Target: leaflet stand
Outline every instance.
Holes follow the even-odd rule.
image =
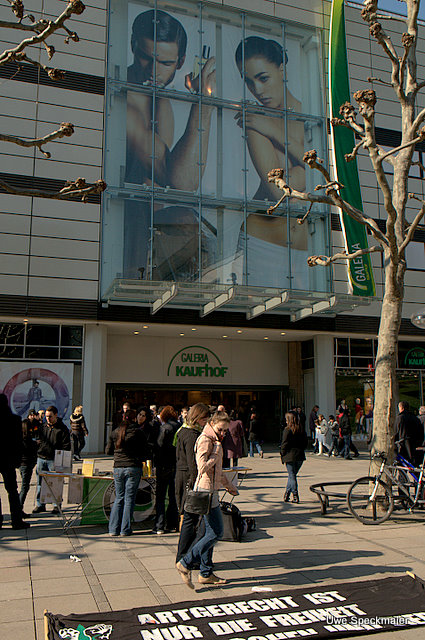
[[[78,474],[54,472],[42,472],[40,474],[53,500],[57,505],[63,523],[62,527],[64,532],[71,527],[101,492],[104,486],[105,476],[93,476],[92,479],[97,480],[89,490],[89,491],[83,506],[83,495],[82,484],[84,481],[84,476]],[[61,506],[63,495],[63,491],[64,481],[67,477],[69,482],[71,482],[76,479],[81,479],[81,496],[79,501],[72,510],[70,514],[65,514]],[[60,483],[60,494],[58,491],[58,478],[62,478],[62,483]],[[112,476],[109,481],[113,482]]]

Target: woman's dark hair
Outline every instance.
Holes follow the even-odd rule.
[[[286,412],[285,415],[286,427],[288,428],[294,433],[300,432],[301,430],[300,424],[296,421],[295,416],[290,412]]]
[[[118,434],[116,443],[115,448],[120,449],[125,438],[128,426],[136,421],[136,412],[130,409],[123,414],[123,419],[118,428]]]
[[[156,18],[156,42],[175,42],[178,47],[178,53],[179,63],[186,54],[187,40],[187,34],[181,23],[168,13],[158,9],[155,16],[155,10],[150,10],[140,13],[135,19],[132,26],[131,46],[133,53],[136,51],[139,41],[143,38],[154,40],[155,33],[154,24]]]
[[[136,414],[136,418],[141,411],[144,411],[146,416],[146,421],[149,422],[152,420],[152,413],[149,407],[145,406],[140,406],[137,410]]]
[[[231,421],[234,421],[239,420],[239,416],[238,412],[234,409],[232,409],[229,413],[229,417]]]
[[[336,421],[335,420],[335,416],[331,414],[329,415],[329,419]]]
[[[177,413],[175,410],[171,405],[167,405],[161,411],[159,416],[162,422],[166,423],[167,422],[171,419],[176,420],[178,416],[177,417]]]
[[[244,48],[244,55],[245,61],[255,57],[259,57],[263,58],[269,62],[274,64],[279,67],[284,62],[283,53],[283,48],[276,40],[268,40],[264,38],[256,36],[249,36],[239,43],[235,53],[235,61],[240,73],[242,73],[242,60],[243,46]],[[288,60],[285,52],[285,62]]]

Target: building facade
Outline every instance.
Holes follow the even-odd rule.
[[[16,74],[13,65],[0,68],[4,129],[28,138],[46,135],[61,121],[74,121],[76,134],[51,145],[52,160],[45,159],[38,151],[1,143],[3,178],[18,187],[55,189],[82,174],[89,182],[103,177],[109,186],[101,199],[94,196],[84,203],[0,194],[0,383],[16,412],[56,404],[66,420],[74,405],[82,403],[90,432],[87,451],[102,452],[112,415],[125,399],[133,403],[184,406],[199,401],[239,408],[245,416],[254,405],[264,418],[266,440],[277,441],[282,414],[288,406],[319,407],[324,414],[334,413],[338,399],[373,401],[373,370],[383,282],[381,255],[372,254],[376,296],[352,296],[345,263],[328,268],[307,268],[308,255],[329,255],[345,246],[338,212],[318,204],[303,225],[296,223],[308,209],[294,199],[268,214],[281,193],[265,179],[267,171],[280,166],[294,188],[312,190],[320,179],[301,162],[304,151],[314,148],[329,165],[328,53],[330,1],[231,0],[227,2],[91,0],[73,26],[81,42],[68,45],[55,35],[55,64],[66,71],[65,79],[57,84],[29,67]],[[405,298],[398,356],[400,396],[416,407],[424,403],[425,339],[408,319],[424,301],[425,233],[418,229],[409,248]],[[361,19],[358,4],[345,8],[351,91],[368,87],[367,76],[381,77],[389,66]],[[390,88],[378,87],[377,140],[384,148],[396,147],[401,136],[397,107]],[[386,214],[367,156],[359,155],[358,162],[364,210],[382,225]],[[422,170],[413,166],[410,191],[423,193]],[[401,35],[402,25],[391,21],[389,31]],[[423,146],[417,145],[416,160],[422,160]],[[419,41],[419,68],[425,44]],[[42,17],[41,4],[30,9]]]

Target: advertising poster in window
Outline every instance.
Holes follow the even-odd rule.
[[[0,362],[0,389],[7,396],[11,410],[23,419],[27,417],[30,410],[46,410],[49,405],[57,406],[59,418],[67,419],[72,411],[72,398],[74,365],[70,363],[61,363],[51,362],[47,363],[23,362],[5,362]]]
[[[248,215],[246,227],[242,218],[239,233],[235,234],[231,220],[235,246],[229,252],[239,256],[243,251],[244,259],[226,270],[226,278],[234,283],[288,288],[292,277],[292,286],[308,290],[308,226],[296,230],[296,238],[290,238],[291,228],[284,216],[267,216],[265,207],[280,198],[281,192],[267,181],[267,171],[282,166],[291,185],[298,189],[306,188],[306,174],[302,160],[305,144],[305,123],[300,114],[311,106],[299,81],[311,63],[302,45],[308,37],[287,37],[284,51],[280,24],[275,23],[272,34],[255,29],[255,24],[243,30],[241,24],[233,25],[199,17],[194,7],[193,15],[128,3],[128,23],[125,187],[132,189],[154,186],[160,194],[181,192],[182,200],[168,205],[155,199],[126,201],[124,219],[124,247],[123,274],[125,278],[195,281],[208,267],[208,281],[214,280],[212,264],[223,264],[220,248],[226,233],[226,223],[215,228],[210,215],[203,215],[198,204],[185,206],[184,198],[215,199],[232,203],[258,201],[263,204],[256,214]],[[279,265],[271,275],[270,263]]]

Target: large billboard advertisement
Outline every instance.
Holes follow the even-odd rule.
[[[45,410],[50,405],[57,406],[59,418],[67,419],[73,410],[72,404],[73,376],[74,364],[68,363],[50,362],[46,363],[28,362],[12,362],[3,361],[0,365],[0,390],[7,396],[12,412],[19,415],[22,419],[26,418],[30,410]]]
[[[306,148],[323,149],[323,115],[319,40],[315,30],[284,26],[281,22],[210,7],[206,9],[188,2],[173,9],[173,3],[158,3],[154,5],[129,3],[126,19],[119,11],[113,11],[109,68],[125,83],[125,110],[120,101],[121,116],[110,119],[114,127],[125,127],[125,131],[108,136],[112,140],[125,138],[125,157],[120,178],[122,187],[132,194],[125,200],[121,232],[117,227],[116,218],[110,228],[115,234],[107,260],[112,261],[117,254],[117,240],[122,240],[122,264],[110,269],[111,274],[120,273],[126,278],[215,282],[310,290],[307,260],[309,253],[324,250],[311,244],[322,242],[323,234],[309,234],[307,226],[296,225],[295,215],[288,221],[289,210],[267,216],[267,208],[282,195],[275,185],[267,182],[267,172],[273,168],[282,167],[289,183],[298,190],[308,187],[310,178],[306,173],[302,158]],[[127,46],[125,60],[115,38],[127,31]],[[110,175],[116,170],[117,155],[110,146],[108,163]]]

